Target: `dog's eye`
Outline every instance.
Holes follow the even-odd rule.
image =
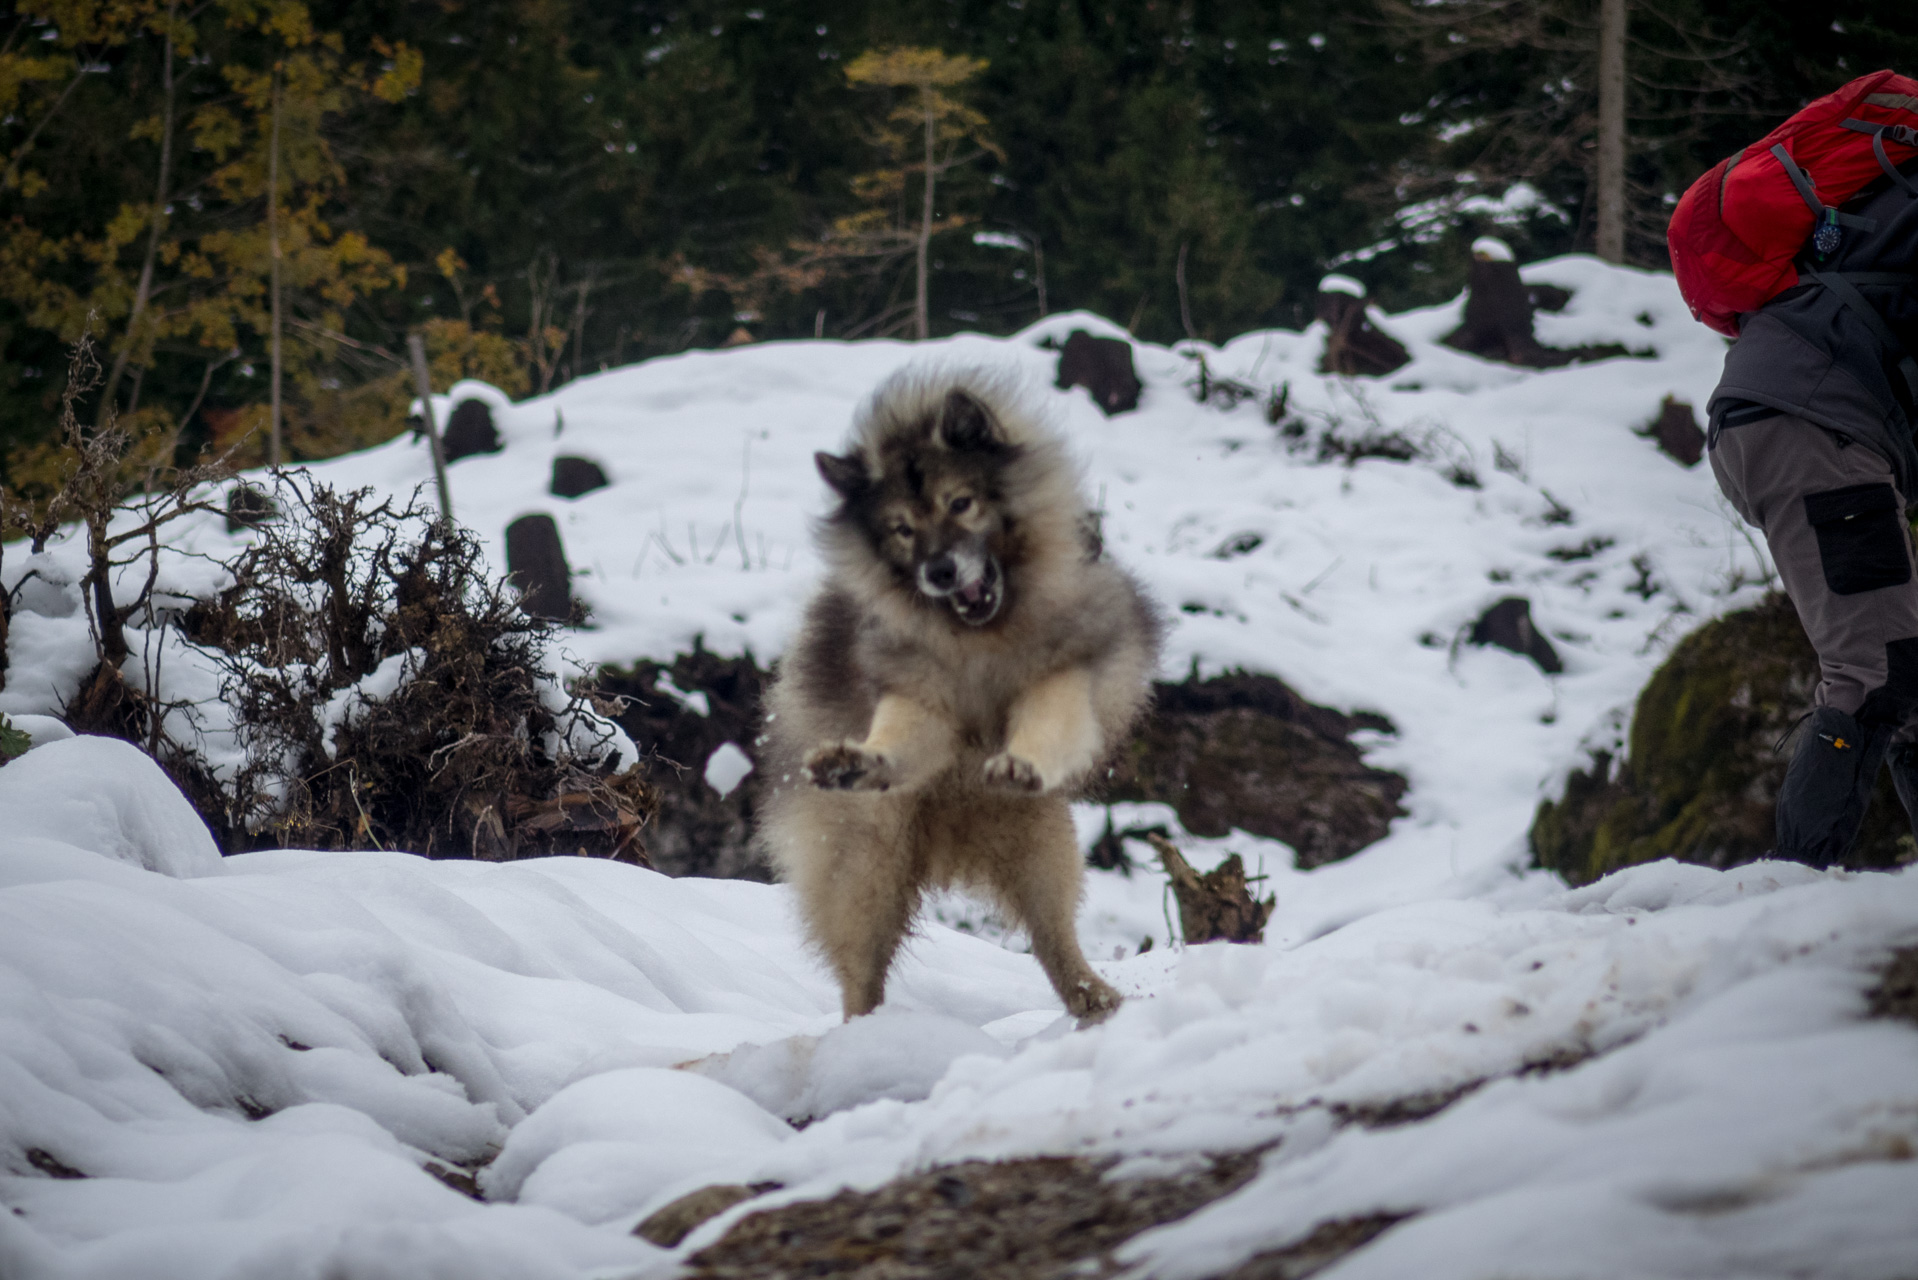
[[[904,538],[911,538],[913,534],[913,530],[911,526],[903,522],[894,523],[890,531],[895,537]]]
[[[971,508],[973,500],[968,496],[962,496],[952,500],[949,506],[950,513],[955,515],[962,514]]]

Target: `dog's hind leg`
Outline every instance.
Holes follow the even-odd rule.
[[[1102,737],[1094,710],[1092,676],[1086,669],[1074,666],[1038,682],[1011,706],[1005,750],[989,759],[983,768],[987,784],[1014,791],[1038,792],[1056,790],[1088,772],[1102,751]]]
[[[1085,959],[1076,935],[1075,917],[1083,881],[1083,867],[1068,807],[1062,799],[1051,798],[1019,805],[1005,816],[1011,820],[995,836],[996,853],[990,872],[1000,899],[1028,930],[1033,952],[1066,1008],[1085,1026],[1102,1020],[1120,1005],[1121,995],[1095,973]],[[1021,848],[1007,848],[1015,838]]]
[[[889,692],[879,698],[864,742],[842,741],[817,748],[806,757],[805,768],[814,785],[828,790],[907,791],[921,786],[953,761],[957,733],[949,720],[908,697]]]
[[[821,795],[815,792],[803,803],[810,812],[799,826],[811,847],[785,861],[811,939],[823,955],[840,983],[844,1014],[848,1019],[870,1012],[883,1001],[887,972],[918,905],[919,878],[914,869],[909,815],[903,805],[888,798]]]

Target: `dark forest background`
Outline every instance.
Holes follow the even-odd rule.
[[[932,332],[1010,332],[1047,312],[1087,307],[1156,342],[1304,324],[1328,268],[1361,278],[1387,308],[1441,300],[1459,290],[1471,238],[1495,230],[1527,258],[1592,246],[1597,0],[1321,0],[1228,4],[1140,0],[690,0],[340,0],[41,0],[0,6],[0,457],[8,490],[30,498],[62,465],[54,429],[72,342],[90,332],[104,372],[77,410],[90,423],[116,416],[154,455],[232,446],[254,460],[267,392],[270,177],[283,256],[287,447],[296,459],[367,445],[399,431],[411,385],[401,363],[408,333],[425,334],[437,384],[479,375],[523,395],[607,366],[726,341],[909,334],[915,265],[900,236],[851,246],[849,226],[909,226],[921,191],[887,126],[906,93],[849,82],[846,67],[867,51],[916,46],[986,63],[949,94],[975,122],[939,182],[929,290]],[[1630,10],[1628,261],[1660,267],[1669,206],[1696,175],[1812,98],[1879,66],[1918,70],[1918,22],[1902,0],[1671,0]]]

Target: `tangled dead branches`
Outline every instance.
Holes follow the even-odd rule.
[[[342,494],[298,471],[278,477],[272,498],[280,517],[259,527],[256,542],[232,564],[233,586],[187,614],[187,636],[217,654],[242,760],[223,789],[230,845],[402,849],[431,856],[500,859],[543,853],[581,853],[645,861],[638,830],[658,805],[655,793],[634,771],[619,772],[618,733],[577,694],[567,694],[548,667],[549,626],[525,615],[502,584],[489,578],[477,539],[415,501],[376,500],[370,489]]]

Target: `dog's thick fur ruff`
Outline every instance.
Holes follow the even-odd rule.
[[[1105,1016],[1120,998],[1085,962],[1073,927],[1083,874],[1067,800],[1130,730],[1146,704],[1162,627],[1156,612],[1127,575],[1101,557],[1075,469],[1059,439],[1021,408],[1007,385],[979,372],[896,375],[881,386],[859,415],[845,456],[818,455],[820,471],[841,501],[817,530],[828,573],[768,694],[759,841],[796,891],[810,936],[839,977],[848,1018],[881,1004],[887,971],[928,886],[960,884],[985,891],[1030,933],[1033,950],[1068,1010],[1083,1020]]]

